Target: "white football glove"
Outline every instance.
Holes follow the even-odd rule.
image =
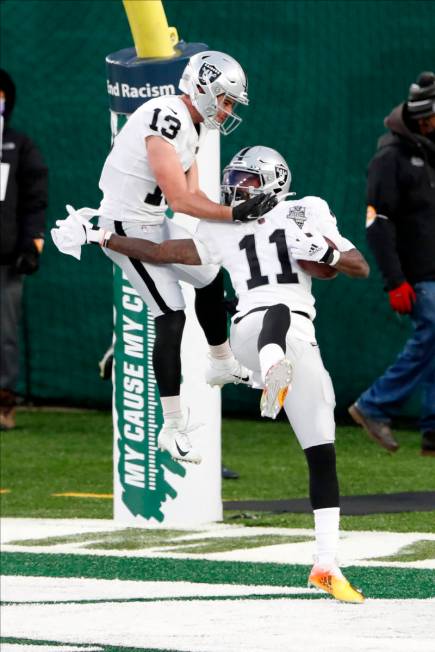
[[[329,263],[332,258],[332,253],[333,251],[321,234],[314,228],[310,226],[306,233],[301,230],[295,235],[295,239],[289,243],[289,250],[293,258],[297,260],[304,260],[318,262]]]
[[[91,243],[102,244],[106,233],[105,230],[93,225],[89,220],[100,213],[96,209],[83,208],[76,211],[72,206],[68,205],[66,207],[69,216],[65,219],[56,221],[57,228],[51,229],[51,236],[57,248],[63,253],[71,255],[80,260],[81,254],[81,245]]]

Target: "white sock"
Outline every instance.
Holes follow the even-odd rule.
[[[267,373],[272,366],[285,357],[285,353],[281,347],[277,344],[272,343],[264,346],[259,352],[259,359],[260,363],[261,375],[264,382]]]
[[[210,356],[214,359],[222,360],[231,358],[234,356],[229,343],[229,340],[227,340],[222,344],[213,346],[209,345]]]
[[[336,566],[337,551],[339,536],[339,527],[340,511],[339,507],[326,508],[314,510],[315,531],[317,558],[317,564],[321,567],[327,569],[332,566]]]
[[[181,418],[182,414],[180,400],[180,396],[161,397],[161,401],[164,421],[171,419]]]

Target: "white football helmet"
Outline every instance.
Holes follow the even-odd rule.
[[[227,205],[233,206],[260,193],[275,193],[280,199],[289,194],[291,179],[291,172],[285,160],[276,150],[263,146],[254,146],[245,148],[238,152],[224,169],[221,187],[221,202]]]
[[[227,135],[239,126],[242,120],[237,114],[228,112],[228,117],[220,124],[216,119],[218,108],[217,96],[225,95],[237,103],[248,106],[247,83],[246,76],[240,64],[229,55],[216,51],[205,51],[192,56],[184,70],[179,83],[179,89],[190,97],[193,105],[204,119],[204,124],[210,129],[219,129],[222,134]]]

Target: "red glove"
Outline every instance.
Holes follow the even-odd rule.
[[[411,312],[414,303],[416,299],[415,291],[409,283],[405,281],[396,288],[388,292],[390,304],[393,310],[399,313],[405,314]]]

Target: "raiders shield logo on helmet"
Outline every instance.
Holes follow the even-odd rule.
[[[287,180],[288,176],[288,169],[284,166],[280,164],[276,164],[278,165],[275,165],[275,171],[278,183],[281,187],[284,186]]]
[[[221,71],[212,64],[204,62],[199,71],[198,76],[199,82],[202,84],[207,84],[207,83],[211,84],[221,75]]]

